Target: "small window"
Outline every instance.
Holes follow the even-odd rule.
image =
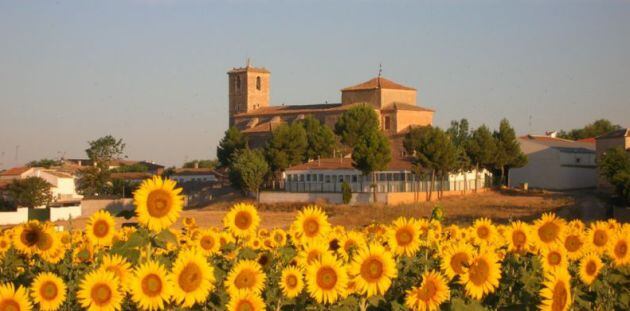
[[[390,128],[390,118],[391,117],[387,116],[385,118],[385,125],[384,123],[385,130],[389,130]]]
[[[576,163],[580,163],[581,162],[581,158],[578,157],[575,159]]]
[[[352,182],[355,183],[357,182],[357,175],[352,175]]]
[[[241,85],[241,81],[240,77],[237,76],[235,79],[235,86],[236,90],[240,90]]]
[[[256,78],[256,88],[257,90],[261,90],[261,78],[262,77],[258,76]]]

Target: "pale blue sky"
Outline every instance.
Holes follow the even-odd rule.
[[[153,160],[169,165],[180,165],[186,159],[215,157],[215,147],[227,126],[227,70],[251,57],[253,64],[271,69],[271,99],[274,104],[306,104],[340,101],[340,89],[374,77],[383,62],[383,75],[400,83],[418,88],[418,103],[436,110],[435,124],[444,127],[453,119],[468,118],[474,126],[485,123],[494,129],[503,116],[509,119],[521,135],[530,131],[528,116],[532,116],[531,132],[579,127],[600,117],[630,127],[630,2],[624,1],[267,1],[121,0],[39,1],[0,1],[0,169],[44,157],[83,157],[87,141],[109,133],[126,140],[128,158]],[[20,146],[17,162],[15,158],[16,144]]]

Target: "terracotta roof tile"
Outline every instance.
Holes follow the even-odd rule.
[[[271,73],[266,68],[262,67],[258,67],[246,66],[247,67],[234,68],[231,70],[227,72],[229,73],[248,72],[268,73]]]
[[[375,89],[388,89],[411,90],[416,90],[416,89],[402,85],[382,77],[377,77],[362,83],[342,89],[342,91],[370,90]]]
[[[15,168],[11,168],[1,173],[0,172],[0,176],[18,176],[24,173],[30,169],[32,169],[29,167],[13,167]]]
[[[312,105],[297,105],[275,106],[262,107],[253,111],[245,113],[240,113],[235,115],[236,118],[241,117],[264,116],[270,115],[287,114],[297,114],[304,113],[304,114],[317,112],[328,111],[334,111],[334,109],[339,108],[342,104],[316,104]]]
[[[404,110],[419,111],[427,111],[434,112],[434,110],[410,104],[404,103],[394,103],[392,104],[387,106],[382,109],[384,111]]]

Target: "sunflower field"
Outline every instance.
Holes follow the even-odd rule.
[[[301,210],[289,228],[260,229],[260,218],[254,205],[238,203],[224,216],[222,228],[199,228],[194,219],[184,217],[182,229],[172,229],[184,205],[180,190],[173,181],[156,177],[144,182],[133,195],[138,226],[117,226],[113,216],[102,210],[91,216],[85,228],[59,230],[52,224],[33,221],[2,231],[0,238],[0,311],[47,310],[534,310],[630,310],[630,257],[628,253],[630,226],[612,221],[599,221],[587,225],[579,221],[566,222],[552,214],[546,214],[532,223],[518,221],[500,225],[483,218],[475,220],[471,226],[444,225],[441,221],[441,211],[435,210],[431,219],[400,218],[389,224],[374,224],[357,230],[331,225],[323,209],[312,205]]]

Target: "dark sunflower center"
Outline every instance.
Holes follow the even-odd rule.
[[[202,272],[200,268],[194,263],[188,263],[182,270],[179,275],[178,279],[178,283],[180,287],[186,292],[190,292],[194,291],[200,287],[202,280]]]
[[[402,246],[406,246],[412,242],[413,236],[409,229],[405,228],[400,228],[396,233],[396,240],[398,244]]]
[[[110,231],[109,225],[106,221],[101,219],[102,220],[97,220],[93,225],[93,231],[95,236],[99,238],[103,238],[108,235],[109,229]]]
[[[318,234],[319,230],[319,224],[317,220],[315,219],[310,218],[306,220],[305,219],[303,226],[304,232],[307,237],[312,237]]]
[[[552,303],[551,309],[554,311],[559,311],[563,310],[567,303],[568,297],[568,292],[563,283],[559,282],[555,285],[553,292]]]
[[[288,275],[286,278],[286,285],[287,283],[288,287],[293,288],[297,286],[298,282],[297,277],[294,275]]]
[[[147,210],[150,216],[157,218],[161,218],[168,214],[171,208],[171,196],[164,190],[159,189],[153,191],[148,195],[147,202]]]
[[[549,243],[553,241],[557,238],[559,231],[559,226],[553,222],[548,222],[544,224],[538,229],[538,234],[541,240],[546,243]]]
[[[103,283],[99,283],[92,287],[91,292],[91,297],[93,302],[98,306],[100,306],[107,305],[110,301],[113,295],[112,291],[109,285]]]
[[[369,258],[362,263],[360,271],[361,271],[361,275],[366,281],[371,282],[375,282],[379,281],[383,274],[383,265],[382,261],[378,258],[373,257]]]
[[[234,282],[236,287],[239,289],[243,289],[245,288],[249,289],[253,288],[255,284],[256,278],[254,271],[252,271],[248,269],[244,269],[237,275]]]
[[[317,272],[316,276],[316,280],[318,287],[324,290],[332,290],[337,283],[338,277],[334,269],[330,267],[321,267]]]
[[[453,270],[458,274],[462,274],[465,272],[464,269],[464,264],[468,262],[468,255],[464,252],[458,252],[453,255],[450,260],[450,265]]]
[[[469,271],[469,278],[475,285],[479,286],[483,284],[488,281],[490,270],[490,265],[486,260],[482,259],[478,259],[470,266]]]
[[[162,285],[162,280],[158,275],[154,274],[149,274],[143,278],[141,282],[141,287],[144,294],[150,297],[154,297],[160,294],[162,290],[163,284]]]
[[[50,301],[55,299],[58,295],[58,289],[55,283],[50,281],[47,281],[42,284],[39,291],[41,297],[45,300]]]

